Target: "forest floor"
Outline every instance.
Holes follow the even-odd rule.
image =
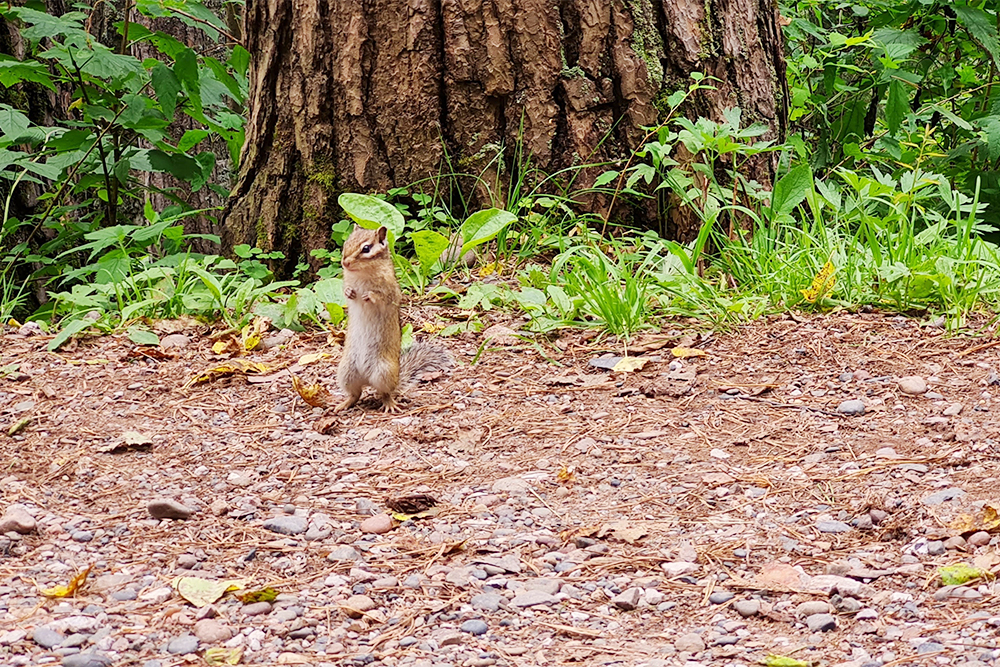
[[[938,567],[962,563],[995,573],[1000,569],[993,509],[999,500],[1000,340],[984,335],[955,335],[906,319],[868,314],[803,318],[773,318],[721,335],[680,337],[668,332],[635,341],[647,364],[634,372],[608,372],[589,363],[610,350],[578,330],[541,348],[506,334],[501,318],[487,332],[442,340],[458,361],[453,374],[422,383],[399,416],[375,412],[373,400],[337,417],[307,406],[292,389],[291,375],[333,387],[338,349],[324,334],[299,334],[252,359],[269,365],[264,375],[221,378],[187,387],[188,381],[220,363],[207,327],[185,329],[164,358],[146,358],[124,337],[91,338],[57,354],[45,352],[46,336],[0,336],[0,529],[0,665],[202,665],[216,647],[238,651],[246,664],[366,665],[751,665],[776,655],[822,665],[997,664],[1000,590],[991,575],[959,586],[942,586]],[[270,602],[242,601],[231,591],[209,606],[195,607],[173,588],[176,576],[241,581],[244,591],[271,588],[279,594]],[[71,598],[45,598],[38,590],[66,583],[86,566],[90,576]],[[430,515],[398,522],[381,513],[430,501]],[[702,349],[706,355],[673,360],[676,345]]]

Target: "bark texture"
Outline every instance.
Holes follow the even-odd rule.
[[[230,245],[243,242],[284,251],[291,262],[328,243],[330,224],[341,217],[335,198],[343,191],[382,191],[432,177],[444,169],[482,175],[496,198],[521,166],[514,161],[517,150],[548,174],[573,165],[624,159],[661,115],[667,95],[688,86],[690,72],[699,71],[719,78],[718,89],[695,98],[686,112],[722,120],[722,110],[739,105],[747,121],[767,124],[778,139],[785,128],[784,66],[775,5],[766,0],[276,0],[248,3],[244,31],[251,55],[250,116],[240,173],[225,221],[225,238]],[[683,240],[697,232],[680,218],[666,233]],[[770,183],[772,166],[765,158],[751,167],[757,180]],[[586,186],[601,170],[579,176],[576,185]]]

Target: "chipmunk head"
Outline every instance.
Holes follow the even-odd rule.
[[[359,270],[367,261],[389,259],[389,251],[387,243],[387,228],[383,226],[376,230],[366,229],[356,225],[346,241],[342,252],[342,265],[345,270]]]

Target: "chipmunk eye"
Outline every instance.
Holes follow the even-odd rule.
[[[371,250],[371,246],[372,245],[368,244],[364,246],[363,245],[362,252],[364,254],[368,254]]]

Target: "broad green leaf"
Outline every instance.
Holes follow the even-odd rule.
[[[144,75],[145,71],[138,59],[130,55],[124,55],[116,53],[110,49],[93,41],[90,54],[76,56],[81,71],[94,77],[102,79],[123,79],[131,75],[136,76]]]
[[[207,130],[199,129],[192,129],[190,130],[186,130],[177,145],[177,149],[182,152],[186,152],[197,145],[207,137],[209,136],[209,132]]]
[[[958,20],[969,32],[975,40],[983,46],[993,59],[994,64],[1000,66],[1000,43],[997,36],[997,25],[996,18],[984,10],[957,3],[949,3],[950,8],[954,11]]]
[[[409,238],[414,243],[414,249],[420,264],[420,270],[423,275],[430,275],[434,265],[449,246],[449,239],[440,233],[430,230],[421,230],[410,234]]]
[[[908,109],[909,98],[905,88],[905,84],[897,80],[893,80],[889,87],[889,92],[885,112],[886,123],[889,129],[891,135],[895,135],[898,131]]]
[[[241,76],[247,76],[250,59],[250,54],[245,48],[237,44],[233,49],[228,62]]]
[[[184,181],[191,181],[201,170],[200,165],[193,159],[185,155],[176,154],[172,155],[158,150],[150,150],[148,153],[148,159],[153,171],[167,172]]]
[[[331,304],[346,305],[346,300],[343,294],[343,281],[339,278],[330,278],[317,281],[312,287],[317,297],[322,303]]]
[[[0,54],[0,84],[8,88],[24,81],[38,83],[55,92],[56,87],[51,78],[46,67],[41,63],[34,61],[20,61],[5,55]]]
[[[217,81],[224,85],[233,99],[238,102],[241,102],[243,98],[243,92],[237,80],[230,74],[225,66],[215,58],[205,56],[203,59],[204,64],[208,66]]]
[[[401,213],[393,206],[383,200],[367,195],[352,193],[343,193],[338,198],[338,203],[349,217],[364,228],[373,229],[384,226],[397,238],[402,235],[405,221]]]
[[[601,187],[610,183],[615,180],[619,176],[619,172],[615,171],[606,171],[596,178],[594,183],[594,187]]]
[[[992,116],[985,120],[985,127],[987,139],[989,158],[991,162],[995,162],[1000,156],[1000,117],[996,116]]]
[[[491,208],[474,213],[466,219],[461,228],[460,232],[464,243],[461,249],[460,256],[472,249],[492,239],[506,227],[517,220],[517,216],[507,211],[495,208]]]
[[[803,200],[813,185],[813,176],[809,165],[801,165],[792,169],[776,183],[772,194],[771,209],[776,214],[791,214],[794,210]]]
[[[574,308],[572,301],[563,288],[556,285],[549,285],[546,289],[547,294],[552,300],[560,311],[563,316],[568,316],[573,312]]]
[[[24,7],[16,7],[0,13],[0,15],[15,17],[23,21],[30,26],[22,31],[21,35],[30,42],[37,42],[45,38],[49,38],[73,32],[82,32],[82,22],[87,19],[87,15],[80,12],[68,12],[59,16]]]
[[[164,115],[168,119],[172,119],[175,112],[177,95],[181,90],[181,83],[174,71],[158,62],[151,71],[151,83]]]
[[[153,332],[138,326],[132,326],[127,330],[127,334],[130,340],[138,345],[153,346],[158,346],[160,342],[159,336]]]
[[[48,351],[55,351],[69,340],[73,336],[89,328],[93,322],[88,319],[76,319],[65,324],[57,335],[51,340],[47,346]]]

